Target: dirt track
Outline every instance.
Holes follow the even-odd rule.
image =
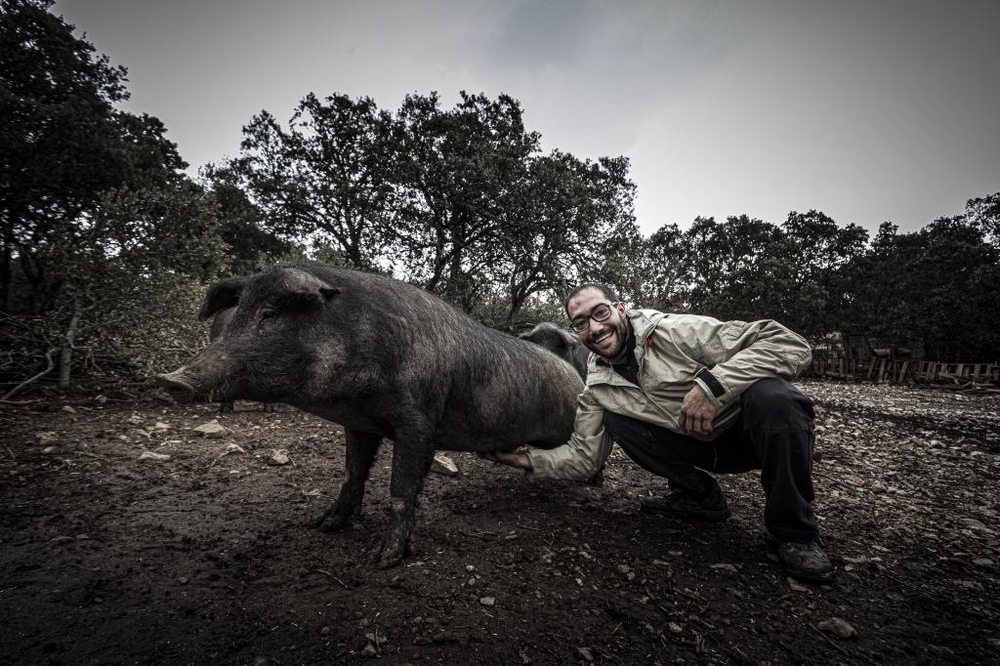
[[[245,402],[219,420],[231,431],[223,439],[206,439],[190,429],[218,417],[209,405],[186,407],[77,400],[33,405],[0,409],[0,664],[165,663],[327,664],[360,662],[469,664],[664,663],[1000,663],[1000,586],[1000,397],[810,381],[800,384],[817,402],[821,460],[816,465],[817,513],[839,577],[833,586],[806,587],[790,582],[767,557],[761,541],[762,496],[754,474],[720,478],[735,515],[723,525],[690,524],[637,513],[638,497],[665,489],[616,450],[606,469],[604,486],[527,483],[520,473],[464,454],[451,454],[460,476],[430,475],[422,495],[412,557],[397,569],[373,570],[368,554],[386,525],[389,447],[384,445],[370,481],[361,528],[331,535],[307,527],[331,500],[343,477],[343,437],[339,427],[287,408],[268,414]],[[857,633],[842,639],[829,626],[837,617]],[[287,448],[291,463],[270,465],[271,454]],[[168,455],[167,459],[139,459],[144,451]]]

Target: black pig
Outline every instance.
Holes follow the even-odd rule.
[[[588,359],[590,352],[576,334],[560,327],[553,323],[543,322],[538,324],[530,331],[520,334],[519,337],[534,343],[551,351],[572,365],[582,379],[586,379]]]
[[[179,399],[252,400],[286,403],[345,426],[347,475],[338,497],[316,524],[330,531],[342,529],[360,511],[366,479],[382,437],[393,440],[390,527],[375,556],[379,568],[397,565],[409,550],[415,504],[436,448],[480,452],[513,449],[523,444],[552,448],[567,441],[572,431],[577,397],[584,385],[571,366],[541,347],[483,326],[434,295],[413,286],[378,275],[316,265],[275,266],[251,277],[225,279],[209,288],[201,313],[206,316],[235,305],[233,318],[220,336],[176,371],[157,379]]]

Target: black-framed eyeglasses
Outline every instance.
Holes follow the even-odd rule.
[[[597,322],[602,322],[607,320],[611,315],[616,304],[612,303],[601,303],[594,307],[589,314],[579,316],[571,320],[571,327],[578,333],[582,333],[588,330],[590,326],[590,320],[592,319]]]

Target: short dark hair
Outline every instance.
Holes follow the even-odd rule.
[[[611,303],[616,303],[620,300],[613,288],[603,283],[592,282],[588,282],[579,285],[572,290],[563,302],[564,312],[568,313],[568,304],[570,300],[584,290],[589,289],[598,289]]]

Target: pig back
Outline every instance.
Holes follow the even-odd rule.
[[[454,450],[483,451],[514,448],[523,444],[551,447],[567,442],[572,431],[577,397],[583,391],[583,382],[570,364],[535,344],[482,325],[442,299],[418,287],[378,275],[328,267],[310,267],[309,272],[339,290],[337,298],[343,301],[330,313],[325,328],[336,336],[337,342],[323,341],[330,351],[318,356],[336,359],[323,374],[330,390],[326,398],[343,399],[373,421],[389,424],[394,432],[420,418],[432,425],[437,446]],[[365,394],[372,397],[358,401],[352,394]]]

